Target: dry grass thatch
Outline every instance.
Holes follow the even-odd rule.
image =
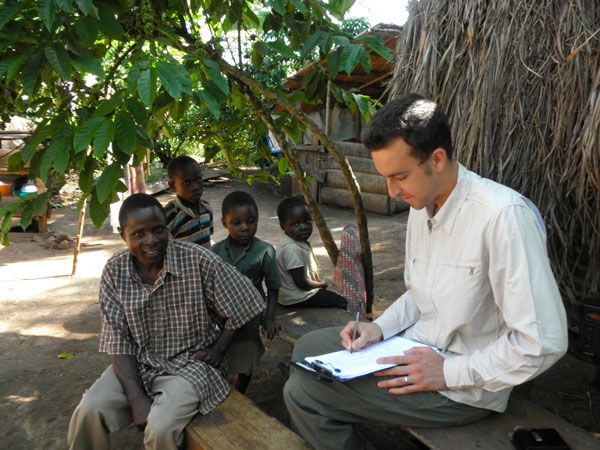
[[[592,299],[600,306],[600,4],[597,0],[541,0],[533,1],[501,0],[492,2],[480,0],[441,1],[423,0],[412,2],[409,19],[399,40],[394,77],[390,86],[392,97],[410,92],[416,92],[439,102],[449,114],[458,160],[481,175],[510,186],[530,198],[540,209],[548,228],[550,258],[569,312],[577,312],[582,302]]]

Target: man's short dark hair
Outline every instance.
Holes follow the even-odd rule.
[[[230,210],[236,207],[244,206],[248,206],[253,207],[256,214],[258,217],[258,208],[256,203],[252,196],[248,193],[243,191],[235,191],[228,194],[224,199],[222,203],[222,217],[225,217]]]
[[[166,214],[164,208],[156,198],[150,195],[142,193],[136,193],[126,198],[121,205],[119,212],[119,224],[122,230],[125,228],[125,224],[129,215],[132,211],[145,208],[156,207],[160,210],[166,221]]]
[[[197,161],[191,157],[186,155],[182,155],[175,158],[170,161],[167,167],[167,171],[169,179],[173,181],[176,173],[181,169],[187,166],[191,165],[195,165],[200,167]]]
[[[453,151],[450,127],[446,116],[437,103],[426,99],[417,94],[408,94],[392,100],[375,113],[362,135],[362,142],[371,151],[379,150],[391,144],[398,138],[402,138],[412,149],[412,155],[424,162],[428,159],[435,149],[441,148],[446,151],[447,157],[451,160],[453,156]]]
[[[277,213],[279,220],[280,224],[284,224],[288,217],[292,209],[298,206],[307,206],[307,205],[303,197],[299,195],[296,195],[283,200],[279,204],[277,209]]]

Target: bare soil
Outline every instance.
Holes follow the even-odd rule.
[[[99,315],[97,297],[100,273],[107,259],[115,252],[126,247],[108,223],[96,231],[87,217],[76,276],[71,276],[72,250],[46,249],[28,233],[10,233],[11,246],[0,248],[0,400],[0,449],[64,449],[70,416],[82,394],[109,363],[106,355],[98,353]],[[567,355],[550,370],[535,380],[530,394],[534,400],[559,416],[592,432],[600,433],[600,386],[593,382],[594,367]],[[391,217],[371,213],[368,217],[375,272],[375,294],[374,315],[378,315],[403,292],[403,246],[405,234],[406,213]],[[258,184],[249,186],[244,182],[223,176],[206,183],[204,197],[215,209],[215,241],[224,239],[228,233],[220,224],[220,207],[223,197],[233,190],[246,190],[256,198],[260,213],[258,237],[275,244],[282,234],[275,216],[277,204],[283,197],[278,187]],[[280,363],[289,360],[291,345],[280,339],[264,342],[268,350],[252,380],[247,395],[267,412],[287,424],[288,418],[280,393],[287,373]],[[360,427],[377,449],[418,449],[423,447],[399,429],[379,426]],[[49,221],[50,233],[76,235],[78,213],[68,205],[54,211]],[[351,210],[323,206],[322,211],[331,230],[336,230],[355,221]],[[131,426],[114,434],[113,449],[141,449],[141,435]],[[324,277],[331,281],[333,269],[316,231],[311,239]],[[157,196],[164,204],[172,198],[172,193]],[[73,355],[70,359],[59,359],[63,353]],[[342,232],[334,231],[338,244]]]

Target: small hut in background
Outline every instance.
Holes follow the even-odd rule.
[[[467,0],[448,2],[423,0],[411,2],[409,18],[398,40],[396,65],[390,92],[391,98],[412,91],[439,102],[450,118],[458,161],[479,174],[509,186],[530,198],[539,208],[547,225],[549,254],[568,311],[570,330],[577,332],[583,305],[600,306],[600,2],[593,0],[570,2],[559,0],[482,2]],[[600,339],[600,320],[596,332],[596,339]]]
[[[375,168],[369,152],[360,142],[360,133],[365,124],[358,110],[353,114],[346,108],[330,101],[331,97],[328,91],[320,104],[302,104],[301,109],[326,131],[327,135],[336,141],[340,149],[346,156],[356,176],[366,210],[384,214],[391,214],[409,207],[401,200],[391,199],[388,194],[385,179],[379,175]],[[304,169],[311,177],[312,193],[318,203],[351,208],[352,204],[345,180],[337,162],[331,157],[308,128],[302,135],[296,147]],[[367,74],[359,64],[351,75],[340,72],[334,80],[335,85],[344,89],[355,88],[360,94],[367,95],[384,103],[388,96],[386,88],[393,75],[393,67],[388,61],[375,53],[371,53],[371,71]],[[379,36],[388,48],[395,50],[398,37],[402,29],[396,25],[379,24],[361,34]],[[303,90],[302,78],[310,69],[310,65],[293,75],[286,81],[285,86],[292,90]],[[327,72],[327,60],[319,62]],[[294,193],[298,192],[297,184],[293,182],[292,189]]]

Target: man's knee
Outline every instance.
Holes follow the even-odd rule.
[[[334,327],[311,331],[305,334],[296,341],[292,356],[294,361],[301,361],[306,357],[341,349],[339,333],[342,329],[339,327]]]
[[[146,427],[144,431],[145,439],[144,438],[145,443],[156,443],[163,447],[167,442],[176,445],[181,444],[181,438],[183,430],[186,427],[179,421],[174,420],[174,418],[169,415],[163,415],[161,416],[149,414]]]

